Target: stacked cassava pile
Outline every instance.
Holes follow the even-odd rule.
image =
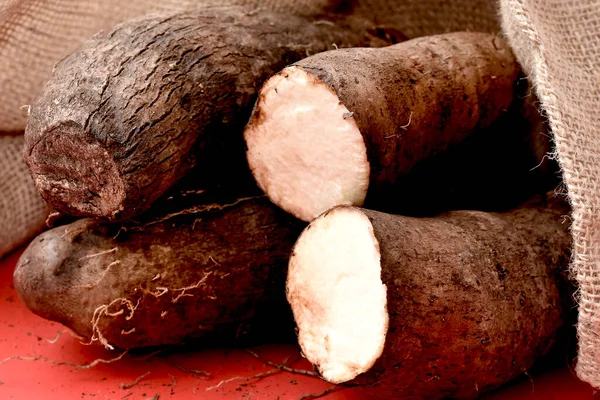
[[[24,303],[36,314],[64,324],[78,334],[111,349],[162,345],[202,339],[284,335],[296,326],[301,350],[325,381],[360,386],[368,396],[383,398],[474,398],[519,376],[550,350],[569,315],[572,292],[567,272],[573,246],[579,280],[592,273],[582,263],[594,250],[586,216],[591,210],[571,169],[577,162],[568,125],[557,122],[560,112],[548,113],[551,128],[564,136],[556,148],[577,217],[573,239],[565,218],[571,211],[566,201],[552,192],[560,183],[556,165],[546,156],[551,153],[545,121],[536,110],[535,88],[549,111],[561,106],[552,88],[544,37],[536,31],[536,12],[551,12],[534,1],[503,9],[508,41],[499,34],[495,1],[399,1],[395,2],[302,0],[278,2],[231,1],[227,5],[134,1],[125,6],[105,1],[0,2],[0,55],[4,69],[0,74],[0,130],[16,133],[25,128],[22,155],[34,183],[23,173],[25,166],[12,149],[8,183],[0,182],[3,196],[14,194],[22,211],[12,210],[13,198],[1,201],[4,233],[19,225],[28,227],[4,252],[39,231],[50,208],[81,219],[40,234],[25,250],[15,270],[15,285]],[[593,342],[587,335],[595,311],[591,305],[580,314],[580,376],[594,383]],[[40,42],[37,30],[22,29],[25,23],[52,31]],[[14,147],[23,138],[6,136],[0,142]],[[41,45],[37,59],[24,50]],[[594,287],[580,285],[581,300]],[[590,155],[580,171],[592,168]],[[526,53],[528,46],[539,46],[539,52]],[[66,8],[76,17],[62,18]],[[13,222],[4,215],[27,220]]]

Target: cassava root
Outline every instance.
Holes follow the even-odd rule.
[[[33,241],[20,258],[14,274],[15,287],[24,304],[41,317],[62,323],[87,340],[97,341],[109,348],[128,348],[174,344],[196,338],[230,339],[243,336],[255,338],[258,333],[271,338],[269,331],[285,333],[286,327],[291,331],[291,318],[284,296],[286,265],[290,250],[301,228],[300,223],[261,196],[203,205],[158,217],[146,218],[143,223],[109,224],[96,220],[85,219],[45,232]]]
[[[362,206],[369,192],[370,198],[387,198],[401,177],[405,176],[420,162],[438,154],[498,120],[518,100],[515,89],[520,73],[520,68],[507,43],[499,37],[491,34],[459,32],[415,39],[384,48],[359,48],[332,50],[306,58],[284,69],[264,84],[244,135],[248,147],[247,156],[251,170],[259,185],[276,204],[304,221],[310,221],[331,207],[338,205]]]
[[[25,159],[39,191],[48,204],[63,212],[78,216],[94,216],[114,220],[127,219],[144,211],[196,164],[195,179],[205,181],[207,187],[230,181],[232,186],[237,182],[252,179],[245,163],[242,133],[261,83],[286,65],[312,54],[337,47],[364,45],[383,45],[390,43],[368,33],[370,24],[352,18],[324,21],[237,7],[206,7],[184,13],[148,16],[121,24],[109,32],[98,34],[56,65],[53,76],[32,108],[25,134]]]
[[[472,399],[505,383],[529,369],[537,358],[549,350],[568,310],[563,304],[571,301],[566,273],[570,255],[571,238],[564,217],[569,211],[565,202],[551,197],[547,206],[536,200],[508,213],[489,213],[473,211],[455,211],[432,218],[416,219],[345,206],[336,207],[320,216],[305,229],[295,245],[289,265],[286,293],[298,327],[298,337],[303,353],[328,382],[359,384],[372,396],[379,398],[428,399],[445,398]]]

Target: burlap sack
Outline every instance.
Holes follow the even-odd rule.
[[[23,136],[0,136],[0,258],[16,247],[22,244],[43,227],[49,211],[34,187],[30,175],[22,158]]]
[[[579,346],[576,370],[578,377],[596,387],[600,387],[600,119],[597,109],[600,99],[600,0],[501,0],[502,26],[517,55],[529,74],[551,126],[556,144],[557,154],[573,208],[572,227],[574,242],[572,261],[572,271],[578,282],[579,321],[578,326]]]
[[[366,17],[380,25],[392,27],[400,30],[407,38],[411,38],[456,31],[469,31],[499,33],[500,31],[497,0],[355,0],[354,12]]]

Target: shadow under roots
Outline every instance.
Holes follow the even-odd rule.
[[[364,207],[399,214],[424,217],[451,210],[468,209],[486,211],[505,211],[515,207],[533,197],[557,188],[561,182],[559,167],[551,157],[553,150],[547,125],[529,104],[525,112],[510,110],[491,126],[470,137],[441,154],[420,163],[396,184],[381,187],[368,193]]]

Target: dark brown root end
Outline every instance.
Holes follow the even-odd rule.
[[[125,194],[125,186],[118,167],[103,144],[89,139],[89,135],[83,135],[80,125],[71,123],[58,126],[48,130],[41,140],[34,144],[32,148],[26,149],[25,160],[32,174],[36,187],[46,202],[53,207],[68,214],[79,216],[95,216],[117,220],[122,211]]]

